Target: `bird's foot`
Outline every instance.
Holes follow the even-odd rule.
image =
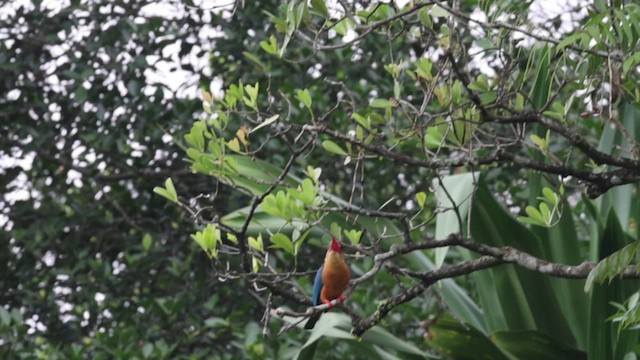
[[[328,300],[323,300],[324,303],[327,304],[329,310],[330,309],[335,306],[334,305],[332,302],[333,301]]]
[[[343,303],[345,299],[346,298],[342,295],[341,295],[337,298],[339,303]]]

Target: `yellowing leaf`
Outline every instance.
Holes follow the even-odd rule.
[[[213,98],[211,94],[207,90],[203,89],[201,89],[201,93],[203,97],[203,100],[207,103],[211,103],[213,102]]]
[[[236,136],[243,145],[246,145],[248,142],[247,138],[248,132],[248,127],[245,125],[243,125],[237,130],[236,135]]]
[[[238,138],[235,138],[227,142],[227,147],[233,151],[238,152],[240,152],[240,146]]]
[[[313,182],[317,184],[320,176],[322,172],[322,168],[314,168],[311,166],[307,166],[307,173],[309,177],[313,180]]]

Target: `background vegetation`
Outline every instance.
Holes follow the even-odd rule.
[[[638,86],[640,5],[622,1],[565,4],[556,17],[530,1],[414,1],[410,2],[240,1],[225,5],[75,0],[56,7],[46,2],[11,2],[0,7],[0,151],[3,192],[0,211],[4,233],[0,245],[0,353],[5,358],[229,358],[426,358],[487,359],[636,358],[638,311],[637,274],[640,164]],[[313,274],[322,261],[330,236],[338,237],[345,245],[354,276],[346,303],[326,315],[310,333],[291,325],[305,318]],[[155,80],[169,62],[201,89],[195,101],[192,88]],[[194,60],[208,54],[209,67]]]

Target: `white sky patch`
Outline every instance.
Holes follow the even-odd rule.
[[[66,184],[72,184],[76,187],[78,188],[82,188],[83,184],[81,178],[82,180],[82,174],[76,170],[70,169],[67,171],[67,175]]]
[[[42,256],[42,261],[47,267],[51,267],[55,265],[56,257],[56,255],[51,251],[47,251],[43,257]]]
[[[544,22],[554,18],[559,17],[561,22],[560,29],[560,33],[550,34],[559,39],[561,34],[572,31],[578,25],[577,21],[588,15],[588,6],[590,3],[584,0],[536,0],[531,5],[528,16],[528,20],[534,24],[542,26]]]
[[[98,305],[102,305],[104,302],[106,298],[106,295],[102,293],[98,292],[94,294],[94,299]]]
[[[476,38],[480,38],[485,36],[485,31],[483,27],[477,23],[471,22],[470,21],[469,26],[471,35]],[[476,8],[470,15],[470,18],[481,23],[487,23],[487,16],[480,8]]]
[[[30,0],[12,0],[14,1],[4,2],[0,7],[0,20],[6,20],[11,17],[16,16],[17,12],[15,11],[21,7],[27,10],[32,10],[35,8]]]

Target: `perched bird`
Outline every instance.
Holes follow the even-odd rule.
[[[327,251],[323,265],[319,269],[316,273],[313,290],[313,305],[316,306],[322,303],[329,303],[335,299],[342,298],[342,293],[350,279],[350,271],[345,259],[340,242],[333,238]],[[305,326],[305,329],[312,329],[321,316],[322,312],[317,312],[310,317]]]

